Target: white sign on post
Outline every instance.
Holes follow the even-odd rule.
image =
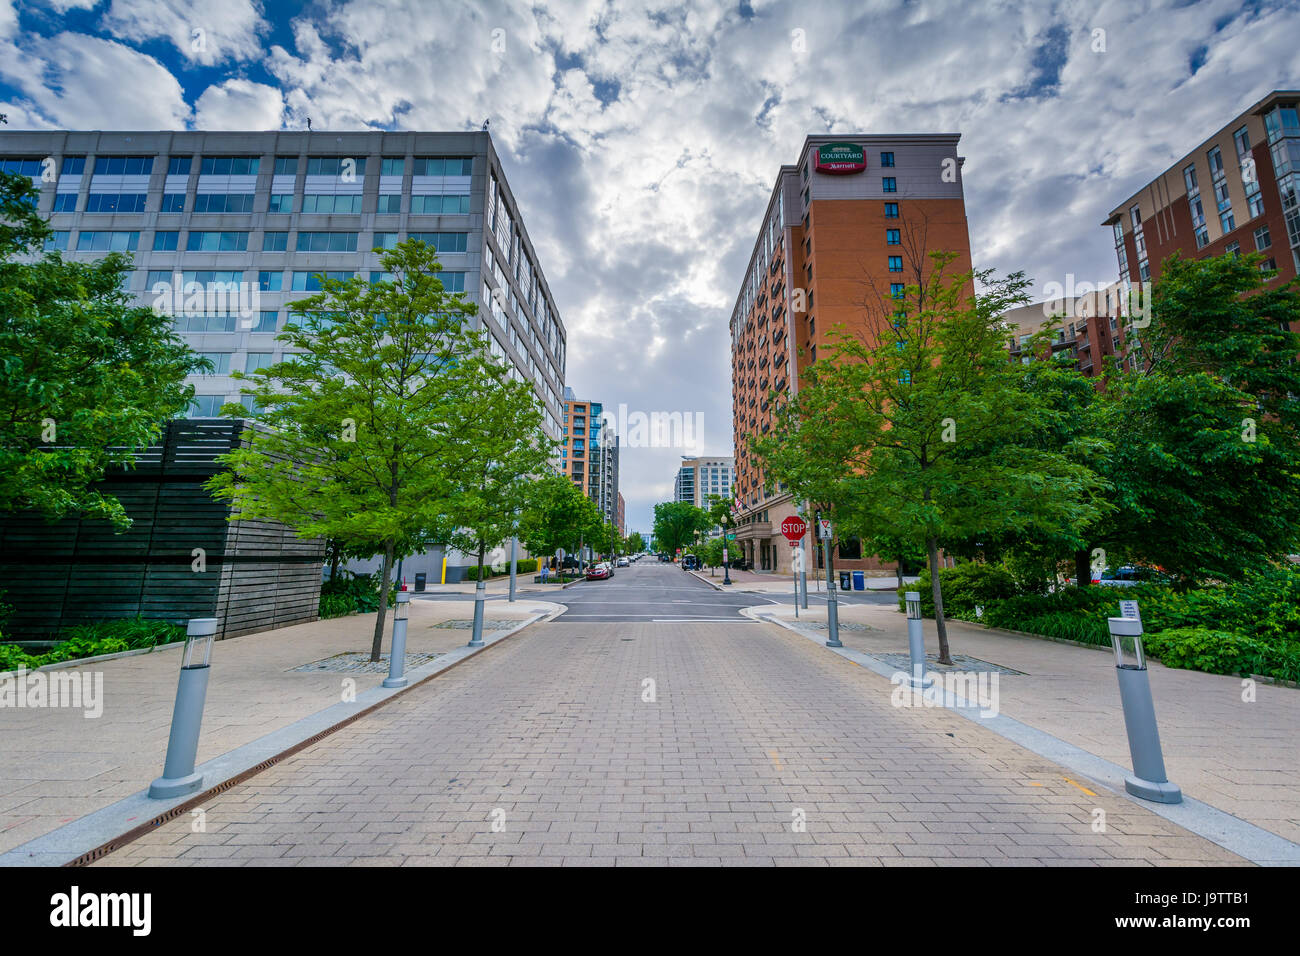
[[[828,540],[832,538],[832,522],[828,519],[818,519],[819,538]]]
[[[1120,609],[1121,617],[1129,619],[1140,620],[1140,615],[1137,600],[1120,600]]]

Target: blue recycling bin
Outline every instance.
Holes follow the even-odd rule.
[[[852,572],[852,578],[853,590],[857,591],[861,591],[865,590],[865,575],[864,571],[856,570]]]

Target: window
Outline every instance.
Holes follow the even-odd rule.
[[[364,177],[366,161],[364,157],[309,157],[307,161],[306,174],[310,176],[335,176],[340,177],[347,181],[351,181],[350,177]]]
[[[185,195],[182,193],[171,193],[163,195],[159,213],[180,213],[184,211],[184,205]]]
[[[1236,241],[1228,243],[1225,247],[1225,254],[1230,254],[1236,256],[1240,256],[1240,243]]]
[[[405,159],[401,157],[384,157],[381,161],[381,175],[386,176],[399,176],[404,175]]]
[[[465,289],[465,272],[454,272],[442,271],[436,274],[442,282],[445,290],[451,292],[463,292]]]
[[[146,194],[90,193],[87,198],[87,203],[85,209],[87,213],[143,212],[145,208]]]
[[[893,177],[884,177],[882,180],[882,190],[888,193],[897,192],[896,179]]]
[[[888,256],[888,270],[891,272],[903,272],[903,260],[901,256]]]
[[[372,285],[380,283],[394,283],[394,278],[393,273],[384,271],[371,271],[369,274],[369,281]]]
[[[282,252],[287,250],[287,239],[288,233],[283,231],[277,231],[275,232],[265,232],[263,236],[263,244],[262,251],[267,252]]]
[[[470,197],[466,195],[442,195],[440,196],[412,196],[411,203],[411,214],[417,214],[436,215],[441,214],[468,214],[470,209]]]
[[[1254,231],[1254,240],[1257,251],[1271,247],[1271,237],[1269,227],[1265,225]]]
[[[279,175],[296,175],[298,164],[298,158],[291,156],[276,156],[274,166],[274,174]]]
[[[152,251],[175,251],[178,247],[178,242],[179,232],[175,231],[156,231],[154,235]]]
[[[1247,127],[1242,127],[1234,133],[1234,141],[1239,159],[1244,158],[1250,155],[1251,151],[1249,139],[1249,135]]]
[[[861,559],[862,555],[861,550],[861,541],[857,538],[850,538],[838,540],[838,554],[841,559]]]
[[[401,194],[382,194],[378,196],[377,214],[397,214],[401,212]]]
[[[191,402],[190,411],[191,417],[204,418],[214,418],[219,417],[219,411],[224,402],[223,396],[215,395],[195,395]]]
[[[892,152],[882,152],[880,155],[880,166],[886,168],[891,168],[895,166],[895,162],[894,153]]]
[[[68,156],[63,159],[61,167],[61,176],[79,177],[84,173],[85,163],[85,156]]]
[[[293,197],[292,194],[272,194],[269,198],[267,213],[288,214],[292,212]]]
[[[412,232],[408,234],[408,238],[424,242],[435,247],[439,253],[447,253],[466,252],[468,233],[444,232]]]
[[[205,252],[242,252],[247,250],[248,232],[215,232],[191,231],[188,236],[186,250],[192,252],[198,251]]]
[[[268,310],[266,311],[261,311],[257,323],[250,331],[257,333],[273,333],[277,330],[278,320],[278,310]]]
[[[213,367],[212,371],[202,374],[228,374],[229,370],[231,353],[227,352],[199,352],[200,356],[211,362]]]
[[[890,219],[894,219],[899,218],[899,204],[888,202],[884,204],[885,208],[885,218]]]
[[[899,229],[888,229],[886,232],[886,241],[888,245],[897,245],[901,244],[901,234]]]
[[[470,176],[472,172],[472,165],[473,161],[471,157],[416,157],[414,163],[413,175],[418,176]]]
[[[103,156],[96,158],[94,165],[94,175],[148,175],[152,173],[153,156]]]
[[[911,384],[911,371],[906,369],[901,371],[899,378],[899,384]]]
[[[321,274],[307,271],[294,271],[291,286],[292,291],[305,291],[312,292],[321,291]],[[352,272],[323,272],[324,278],[340,281],[345,281],[352,277]]]
[[[362,195],[305,194],[303,198],[302,213],[329,214],[360,214]]]
[[[139,232],[115,231],[81,231],[78,238],[77,251],[135,251],[138,245]]]
[[[201,158],[200,175],[257,175],[260,161],[258,157],[220,156],[205,156]]]
[[[69,245],[70,235],[70,231],[54,231],[45,241],[43,247],[43,252],[62,251],[66,251]]]
[[[175,156],[169,158],[167,175],[184,175],[188,176],[191,170],[191,157],[185,157]]]
[[[237,284],[243,281],[243,271],[187,270],[179,274],[182,285],[197,283],[204,285],[221,285],[227,287],[227,291],[237,291]],[[175,278],[175,273],[171,270],[151,270],[148,274],[147,288],[151,288],[158,283],[171,283]]]
[[[895,299],[900,299],[904,297],[905,283],[890,283],[890,296]]]
[[[378,233],[373,233],[372,248],[379,249],[390,250],[396,248],[398,241],[398,233],[388,232]]]
[[[220,194],[200,193],[195,196],[194,212],[201,213],[245,213],[252,212],[253,194]]]
[[[57,193],[55,199],[52,212],[74,212],[78,195],[74,192],[69,192],[65,193]]]
[[[260,291],[269,292],[277,292],[282,291],[282,282],[283,276],[281,272],[264,271],[260,271],[258,280]]]
[[[38,178],[43,175],[42,158],[7,158],[0,160],[0,172]]]
[[[303,252],[355,252],[357,245],[357,233],[329,232],[298,232],[296,251]]]
[[[251,374],[262,369],[269,368],[274,362],[274,352],[248,352],[245,364],[245,374]]]

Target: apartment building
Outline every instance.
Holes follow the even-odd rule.
[[[1101,378],[1108,369],[1116,371],[1132,370],[1136,360],[1127,353],[1128,334],[1124,312],[1124,283],[1116,282],[1090,294],[1035,303],[1008,310],[1001,317],[1009,332],[1008,349],[1011,360],[1027,363],[1036,359],[1056,358],[1060,360],[1068,359],[1084,376],[1096,378],[1100,388]],[[1058,321],[1049,341],[1035,353],[1030,340],[1054,318]]]
[[[711,498],[715,496],[731,499],[734,482],[735,458],[730,456],[697,457],[683,456],[681,465],[674,479],[674,501],[685,501],[707,510],[711,505]]]
[[[611,424],[603,419],[603,403],[578,399],[570,387],[564,390],[564,405],[561,443],[561,469],[596,505],[607,521],[617,524],[619,488],[619,438]]]
[[[384,278],[378,252],[408,238],[420,238],[437,247],[445,287],[479,304],[473,326],[488,330],[492,352],[507,362],[516,378],[530,383],[544,411],[548,433],[560,439],[567,343],[564,325],[488,132],[184,132],[0,130],[0,169],[28,174],[41,189],[39,208],[55,232],[49,244],[71,259],[96,259],[111,251],[130,252],[136,264],[128,288],[140,303],[167,309],[184,289],[185,307],[171,310],[183,339],[214,362],[214,373],[192,377],[196,392],[192,417],[214,417],[223,403],[239,400],[239,385],[229,373],[258,369],[280,360],[284,347],[274,336],[289,321],[288,304],[319,290],[320,276]],[[406,573],[424,572],[433,581],[441,576],[442,551],[407,558]],[[452,552],[448,579],[455,579],[471,561]],[[197,308],[189,300],[190,289],[200,290]]]
[[[951,251],[958,257],[949,268],[952,275],[970,269],[971,261],[957,133],[928,134],[808,136],[794,164],[780,167],[730,319],[738,547],[756,569],[789,573],[789,548],[779,531],[782,519],[808,509],[779,484],[769,482],[749,449],[752,437],[770,432],[777,403],[798,394],[800,374],[826,350],[829,330],[838,326],[874,341],[874,314],[883,310],[885,301],[930,274],[928,251]],[[836,566],[846,569],[877,570],[883,566],[854,540],[836,541]]]
[[[626,510],[624,497],[620,492],[617,496],[616,519],[616,526],[621,537],[627,537],[626,520]]]
[[[1159,279],[1162,260],[1177,250],[1185,257],[1202,258],[1232,252],[1261,252],[1266,258],[1261,268],[1278,270],[1273,286],[1293,279],[1300,269],[1300,91],[1275,90],[1236,116],[1112,210],[1103,224],[1111,228],[1121,279],[1130,283]]]

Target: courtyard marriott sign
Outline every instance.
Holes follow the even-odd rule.
[[[849,143],[830,143],[816,147],[815,171],[832,174],[852,174],[864,171],[866,167],[863,146]]]

